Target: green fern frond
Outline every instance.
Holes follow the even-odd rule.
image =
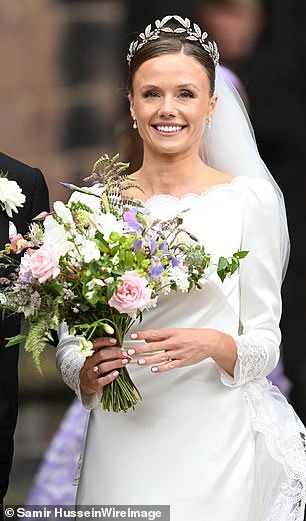
[[[41,355],[44,350],[46,345],[50,339],[50,317],[46,316],[41,316],[35,323],[31,322],[30,324],[29,331],[26,342],[24,347],[26,352],[30,353],[34,362],[36,368],[42,375],[41,366]]]
[[[52,331],[58,331],[59,319],[60,296],[51,302],[50,298],[45,304],[45,312],[42,316],[36,317],[34,321],[30,321],[29,326],[29,331],[24,345],[25,351],[31,354],[36,368],[40,374],[42,374],[41,365],[41,356],[46,346],[52,339]]]

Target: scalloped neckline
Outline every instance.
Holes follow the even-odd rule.
[[[229,182],[219,183],[205,189],[199,193],[190,192],[182,195],[183,196],[176,196],[169,194],[155,194],[147,199],[142,201],[146,206],[157,199],[167,199],[175,201],[182,201],[189,198],[193,198],[200,199],[209,194],[213,192],[221,191],[228,188],[232,188],[238,179],[242,179],[243,176],[233,176],[233,179]]]

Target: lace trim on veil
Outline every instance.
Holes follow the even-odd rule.
[[[306,488],[306,459],[305,448],[306,433],[305,428],[283,395],[266,378],[247,383],[241,387],[245,397],[251,424],[254,430],[264,437],[265,445],[269,455],[283,467],[283,474],[279,480],[277,492],[271,506],[260,519],[264,521],[303,521],[305,504]]]
[[[254,521],[304,521],[304,515],[306,492],[306,429],[287,400],[271,382],[264,377],[268,359],[268,351],[262,340],[254,336],[242,335],[235,339],[238,349],[238,357],[233,378],[219,368],[222,383],[230,387],[240,387],[244,396],[251,425],[255,434],[255,451],[257,449],[257,465],[254,491],[260,490],[260,484],[266,479],[275,481],[272,485],[269,480],[272,492],[270,498],[266,497],[266,503],[259,504],[257,513],[253,513]]]

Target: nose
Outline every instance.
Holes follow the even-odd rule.
[[[179,113],[176,107],[175,102],[172,97],[164,97],[161,101],[161,103],[158,111],[158,115],[161,117],[176,117]]]

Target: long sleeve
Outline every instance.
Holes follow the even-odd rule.
[[[238,355],[233,378],[220,368],[221,379],[225,385],[233,387],[239,386],[251,381],[267,376],[277,364],[279,357],[279,348],[281,337],[279,325],[281,314],[281,277],[282,269],[280,251],[280,230],[278,201],[273,188],[268,182],[263,180],[254,179],[248,181],[248,189],[241,194],[243,199],[242,218],[242,233],[241,250],[249,250],[248,256],[241,262],[239,275],[240,291],[240,334],[235,337]]]
[[[81,394],[79,374],[84,364],[85,357],[80,356],[76,349],[79,343],[78,338],[69,334],[68,328],[66,324],[62,323],[59,328],[59,342],[56,351],[56,364],[62,376],[63,380],[75,393],[86,409],[90,410],[95,407],[101,400],[102,393],[98,393],[89,396]]]

